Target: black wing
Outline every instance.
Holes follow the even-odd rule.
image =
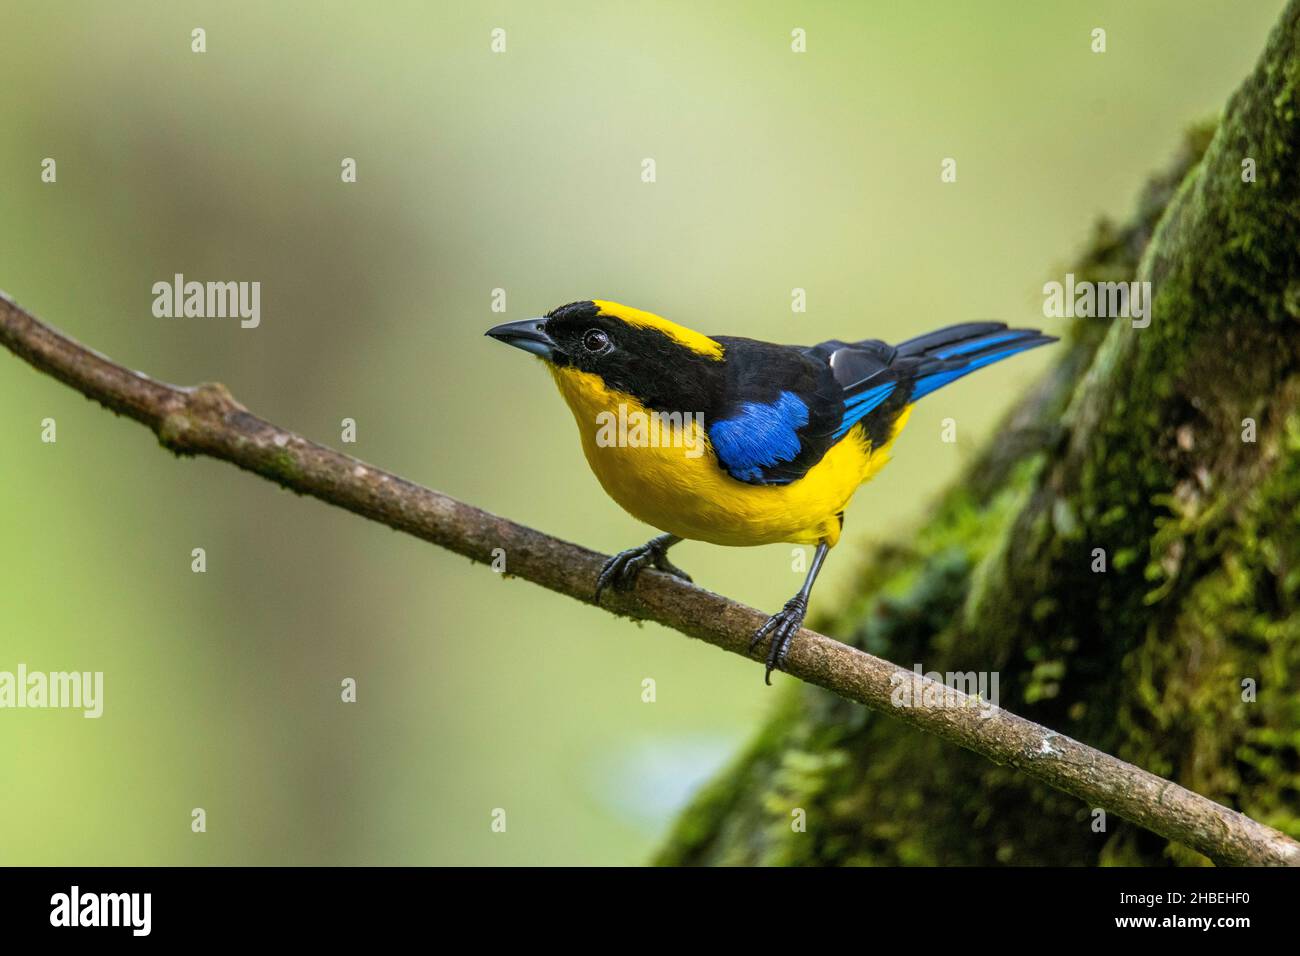
[[[803,348],[770,344],[742,338],[714,336],[726,349],[726,377],[723,395],[706,425],[713,449],[722,467],[735,479],[753,484],[788,484],[802,477],[836,441],[834,435],[843,414],[842,390],[827,362]]]
[[[872,444],[882,444],[891,438],[898,415],[907,405],[978,368],[1056,339],[1033,329],[1009,329],[1003,322],[976,322],[950,326],[892,346],[878,339],[849,343],[833,340],[807,348],[774,345],[743,339],[714,336],[725,347],[727,371],[725,396],[706,427],[720,463],[734,478],[754,484],[786,484],[799,479],[859,423]]]

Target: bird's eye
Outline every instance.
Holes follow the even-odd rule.
[[[583,345],[589,352],[596,353],[604,351],[610,344],[609,337],[605,332],[599,329],[591,329],[586,332],[583,337]]]

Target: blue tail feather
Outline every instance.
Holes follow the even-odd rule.
[[[881,342],[871,341],[840,347],[839,351],[855,353],[834,367],[838,370],[869,373],[845,387],[844,414],[834,437],[838,440],[879,407],[899,394],[909,404],[978,369],[1032,348],[1055,341],[1055,337],[1030,329],[1009,329],[1002,323],[978,322],[951,326],[904,342],[892,348]]]
[[[1050,337],[1037,335],[1029,339],[1023,339],[1009,348],[984,353],[974,357],[958,367],[949,367],[918,376],[910,398],[915,401],[976,370],[1034,347],[1054,340]],[[974,348],[963,348],[947,353],[943,358],[965,351],[974,351]],[[997,341],[1005,341],[1006,336]],[[990,342],[980,344],[995,344]]]
[[[942,359],[947,359],[957,355],[970,353],[990,346],[1011,340],[1021,339],[1025,337],[1022,330],[1012,330],[996,336],[979,338],[972,341],[965,342],[955,347],[936,352],[935,357]]]

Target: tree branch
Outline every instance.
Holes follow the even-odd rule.
[[[145,424],[173,453],[216,457],[283,485],[486,564],[497,548],[506,551],[509,573],[590,604],[603,556],[496,516],[312,442],[249,413],[220,383],[178,388],[129,370],[45,325],[0,292],[0,342],[24,360],[112,410]],[[1175,784],[1034,723],[937,684],[885,661],[806,629],[801,632],[786,663],[786,672],[958,745],[1190,847],[1221,864],[1300,865],[1300,844],[1279,832]],[[657,622],[731,652],[745,655],[749,638],[767,615],[653,570],[641,575],[632,593],[610,595],[604,605],[615,613]],[[921,702],[927,685],[943,694],[946,706],[894,707],[890,696],[899,685],[909,685],[912,701]]]

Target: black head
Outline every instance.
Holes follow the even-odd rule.
[[[706,411],[716,378],[721,375],[723,348],[718,342],[658,316],[602,300],[586,300],[563,305],[542,317],[501,325],[488,330],[487,335],[542,357],[557,369],[597,375],[609,389],[634,396],[650,409]]]

